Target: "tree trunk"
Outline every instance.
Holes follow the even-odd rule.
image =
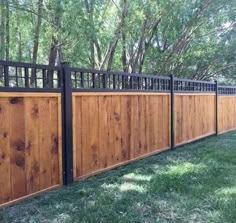
[[[10,18],[9,5],[9,1],[7,0],[6,3],[6,47],[5,51],[6,55],[6,60],[9,60],[10,50],[10,25],[9,27],[10,22]]]
[[[38,52],[39,40],[40,31],[42,22],[42,12],[43,4],[43,0],[38,0],[38,13],[36,25],[34,33],[34,41],[32,57],[32,63],[34,63],[34,65],[37,61]]]
[[[5,21],[6,15],[5,11],[6,12],[5,8],[6,4],[5,5],[5,0],[1,0],[0,2],[1,12],[1,19],[0,40],[0,46],[1,44],[0,51],[0,59],[5,59]]]

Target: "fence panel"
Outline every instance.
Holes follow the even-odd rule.
[[[219,133],[223,133],[228,131],[236,129],[236,96],[234,95],[220,95],[218,99],[218,104],[219,102],[218,109],[218,117]]]
[[[73,93],[73,134],[74,178],[75,180],[95,173],[107,169],[111,168],[148,155],[153,154],[166,149],[170,148],[170,94],[166,93],[119,93]]]
[[[45,190],[59,186],[62,182],[62,175],[61,132],[61,97],[59,93],[0,93],[0,168],[0,206],[4,204],[8,204],[25,197]]]
[[[175,99],[175,141],[177,146],[183,144],[211,135],[216,133],[216,129],[215,125],[216,119],[215,111],[216,107],[215,99],[216,101],[215,94],[210,93],[204,94],[194,94],[188,93],[186,94],[176,94]]]
[[[172,75],[168,77],[131,73],[126,73],[74,68],[65,63],[60,66],[54,66],[20,63],[0,60],[0,180],[0,207],[51,188],[57,187],[94,174],[150,155],[212,135],[236,129],[236,86],[219,86],[217,82],[200,81],[176,78]]]

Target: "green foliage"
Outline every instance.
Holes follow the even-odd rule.
[[[73,66],[102,69],[125,70],[130,72],[157,73],[165,75],[175,72],[176,76],[208,80],[217,78],[221,81],[233,82],[236,74],[236,3],[231,0],[162,0],[155,1],[139,0],[130,1],[123,0],[43,0],[42,22],[39,37],[39,43],[37,59],[37,63],[48,63],[51,47],[56,47],[62,57],[58,60],[69,61]],[[35,28],[38,17],[38,0],[23,0],[19,1],[9,0],[10,26],[10,60],[32,61],[32,49],[34,45]],[[0,7],[5,7],[5,0],[1,0]],[[0,13],[5,16],[4,12],[0,9]],[[0,59],[6,59],[3,54]],[[4,24],[2,24],[1,29],[4,29]],[[6,47],[4,44],[0,50]],[[56,39],[56,43],[51,40]]]

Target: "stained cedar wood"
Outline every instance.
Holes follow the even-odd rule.
[[[25,111],[24,102],[24,98],[20,97],[16,98],[9,98],[10,116],[10,133],[9,131],[10,139],[10,144],[11,154],[10,152],[11,160],[11,181],[12,199],[16,199],[21,197],[27,195],[26,178],[26,168],[25,145],[25,122],[24,117]]]
[[[218,117],[219,129],[219,133],[223,133],[231,130],[236,129],[236,97],[234,96],[219,96],[218,103],[219,103],[218,107],[219,107]]]
[[[39,168],[40,164],[39,149],[39,108],[38,99],[36,98],[28,98],[25,102],[25,121],[26,143],[26,162],[27,184],[27,193],[30,194],[36,192],[40,190],[40,185]]]
[[[126,161],[130,159],[130,149],[129,151],[130,145],[130,138],[131,120],[131,101],[129,96],[125,96],[121,97],[121,130],[122,138],[121,143],[122,157],[122,161]]]
[[[146,101],[145,100],[145,96],[138,96],[139,102],[138,107],[139,105],[139,123],[140,123],[138,131],[139,137],[139,155],[142,155],[147,153],[146,135],[146,125],[145,121],[146,113],[146,109],[145,105]]]
[[[131,99],[131,127],[130,132],[131,130],[130,145],[130,150],[131,158],[135,158],[137,156],[139,147],[139,138],[138,134],[139,124],[138,115],[139,111],[138,102],[138,96],[133,96]]]
[[[85,174],[90,172],[91,171],[90,167],[87,162],[91,160],[91,156],[92,156],[89,146],[90,136],[90,116],[89,104],[88,99],[90,99],[86,97],[82,97],[82,115],[83,113],[82,122],[82,130],[83,128],[82,135],[82,155],[83,153],[82,160],[82,174]]]
[[[113,140],[114,144],[113,145],[114,150],[113,157],[113,164],[116,164],[120,162],[121,158],[121,123],[120,118],[121,114],[120,101],[120,97],[118,96],[113,96],[112,99],[112,106],[111,104],[112,109],[112,113],[113,119],[112,117],[113,125],[113,132],[114,130]],[[97,111],[98,113],[98,110]]]
[[[168,96],[164,96],[163,99],[163,120],[162,118],[163,126],[163,130],[162,137],[163,139],[161,144],[161,148],[163,148],[170,145],[170,140],[169,142],[170,137],[170,133],[169,135],[170,129],[170,124],[169,119],[170,121],[169,104],[169,98]]]
[[[89,100],[89,107],[91,109],[87,112],[91,113],[90,114],[90,120],[89,124],[90,132],[90,145],[89,149],[91,150],[92,157],[90,165],[92,171],[99,169],[99,161],[100,163],[99,156],[99,148],[98,127],[98,98],[96,97],[90,97]],[[92,112],[89,112],[89,111],[92,111]]]
[[[13,203],[18,200],[56,186],[61,183],[62,178],[61,154],[61,106],[59,94],[44,94],[28,93],[20,94],[20,97],[13,93],[0,93],[0,120],[1,124],[0,129],[0,172],[1,178],[0,183],[1,187],[0,194],[0,206]],[[3,184],[1,179],[5,179]],[[50,175],[45,174],[44,170]],[[51,159],[49,154],[52,154]]]
[[[186,142],[192,141],[203,136],[213,134],[215,133],[215,95],[176,95],[175,98],[175,115],[176,113],[175,122],[175,131],[176,135],[175,136],[177,146]]]
[[[50,115],[51,111],[50,100],[48,97],[46,100],[40,100],[39,117],[39,136],[40,156],[40,189],[43,189],[51,186],[52,177],[51,168],[52,170],[52,165],[51,144],[51,131],[49,126],[47,125],[50,125]]]
[[[74,116],[73,121],[73,127],[74,125],[73,132],[74,136],[73,139],[77,146],[78,147],[76,151],[76,149],[74,146],[73,149],[75,155],[73,156],[74,162],[74,176],[81,175],[82,173],[82,155],[83,157],[82,148],[82,132],[81,113],[82,115],[81,106],[81,97],[75,98],[75,96],[73,100],[77,100],[73,103],[75,103],[74,112],[76,112],[76,115],[72,115]]]
[[[76,150],[74,154],[78,157],[73,159],[77,161],[74,167],[75,172],[74,177],[75,180],[79,178],[93,174],[102,170],[110,168],[140,157],[148,156],[148,154],[168,148],[170,144],[169,124],[170,122],[169,103],[170,97],[166,94],[154,95],[156,94],[146,95],[129,95],[124,94],[120,95],[102,94],[79,94],[73,94],[73,119],[77,124],[73,124],[74,134],[77,137],[74,141]],[[81,166],[82,171],[75,171]],[[78,131],[78,129],[81,129],[81,137]],[[77,142],[81,138],[82,144]],[[157,115],[160,114],[160,119]]]
[[[59,178],[59,182],[58,186],[61,186],[63,182],[63,175],[62,158],[62,111],[61,96],[58,96],[57,99],[57,105],[58,111],[57,109],[58,115],[58,119],[57,123],[54,124],[57,125],[58,131],[57,129],[58,135],[58,150],[59,148],[58,157],[59,167],[58,172]]]
[[[108,131],[108,139],[105,139],[108,141],[108,145],[107,152],[108,150],[107,159],[107,166],[111,166],[113,165],[114,149],[114,139],[113,134],[114,136],[114,130],[113,126],[114,126],[112,111],[112,98],[111,96],[107,96],[108,104],[107,110],[108,116],[108,123],[107,127]]]
[[[11,200],[11,184],[10,165],[10,157],[9,132],[9,123],[10,119],[9,108],[9,102],[7,98],[2,98],[0,101],[0,153],[0,183],[1,187],[0,192],[0,204],[7,202]]]
[[[108,128],[108,120],[109,118],[108,113],[108,109],[107,111],[109,104],[109,98],[106,96],[102,96],[98,98],[99,102],[99,142],[100,160],[100,168],[106,168],[108,164],[108,139],[109,135]],[[75,96],[76,100],[80,98],[81,97],[76,97]],[[79,174],[76,175],[79,176]]]
[[[52,160],[51,159],[52,164],[51,173],[52,178],[51,185],[56,185],[60,183],[59,170],[60,169],[59,166],[59,141],[58,126],[55,124],[58,123],[58,108],[57,106],[58,100],[59,99],[51,97],[53,98],[50,98],[50,123],[51,129],[50,127],[51,133],[51,143],[50,148]]]
[[[145,115],[146,123],[145,121],[146,127],[145,125],[146,129],[145,130],[146,134],[146,138],[147,150],[147,154],[150,153],[150,144],[151,146],[150,139],[150,117],[151,113],[150,115],[149,100],[149,96],[144,96],[145,98],[145,103],[146,117]]]
[[[149,112],[149,131],[150,129],[149,139],[150,147],[149,152],[153,152],[155,149],[156,134],[156,130],[155,128],[157,127],[156,123],[157,117],[158,119],[157,112],[158,112],[157,107],[155,102],[158,100],[155,100],[155,96],[150,96],[148,102]]]

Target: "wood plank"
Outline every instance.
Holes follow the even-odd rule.
[[[90,121],[89,116],[90,118],[89,111],[90,111],[88,97],[82,97],[82,118],[82,128],[83,130],[81,134],[82,134],[82,157],[81,170],[83,175],[87,174],[91,171],[90,164],[90,160],[91,154],[89,142],[90,136]]]
[[[107,159],[108,166],[114,165],[114,159],[115,153],[113,145],[114,145],[114,125],[112,105],[112,96],[108,95],[110,96],[107,96],[108,104],[107,110],[108,118],[108,151],[109,149]]]
[[[127,160],[130,159],[130,138],[131,120],[131,104],[130,97],[128,96],[122,96],[121,99],[121,158],[122,162]]]
[[[130,142],[130,152],[131,158],[134,158],[139,156],[139,143],[138,139],[139,135],[138,133],[139,125],[139,113],[138,100],[138,96],[133,96],[131,99],[131,125]]]
[[[169,146],[170,145],[169,140],[170,136],[169,131],[170,133],[170,124],[169,119],[170,121],[169,104],[169,96],[163,96],[163,130],[162,139],[163,137],[161,148],[165,148]]]
[[[155,130],[157,134],[156,133],[155,149],[157,150],[162,148],[163,144],[163,121],[164,117],[163,108],[164,104],[163,106],[163,98],[162,96],[158,96],[157,107],[157,114],[156,112],[155,116],[157,119],[156,127]]]
[[[52,179],[51,178],[52,183],[51,186],[56,185],[60,183],[59,162],[59,146],[58,123],[58,98],[52,98],[54,97],[50,98],[50,109],[51,113],[50,114],[50,123],[51,129],[50,127],[51,133],[51,145],[50,143],[51,151],[51,173]]]
[[[114,144],[113,146],[114,148],[114,164],[119,163],[121,160],[121,155],[122,157],[121,150],[121,109],[120,96],[113,96],[112,99],[112,108],[113,120],[114,136],[113,134],[114,140],[113,139]]]
[[[146,116],[147,116],[146,112],[146,108],[145,103],[146,103],[145,96],[141,95],[142,96],[138,96],[139,115],[139,127],[138,131],[139,135],[139,154],[142,155],[147,153],[149,151],[147,151],[146,134]]]
[[[149,103],[149,134],[150,150],[148,151],[152,152],[156,150],[156,141],[157,133],[156,129],[158,128],[158,120],[157,116],[158,114],[157,103],[158,97],[150,96],[148,101]]]
[[[150,124],[151,122],[150,115],[151,111],[150,113],[149,99],[149,96],[145,96],[145,104],[146,114],[145,118],[146,122],[145,124],[146,130],[145,128],[146,135],[146,139],[147,153],[149,153],[151,151],[150,146],[151,148],[150,135]]]
[[[51,186],[52,186],[52,174],[51,169],[52,171],[52,167],[51,140],[51,131],[49,126],[51,122],[51,113],[50,98],[41,98],[39,102],[39,138],[40,168],[40,190],[45,189]]]
[[[40,190],[40,180],[39,175],[40,177],[39,168],[40,165],[39,160],[39,102],[38,104],[39,100],[38,98],[25,98],[25,124],[26,146],[26,160],[27,182],[27,193],[29,194],[34,193]]]
[[[27,195],[26,176],[25,144],[25,122],[24,118],[25,112],[24,102],[24,98],[20,97],[9,98],[9,106],[10,120],[9,125],[10,129],[9,133],[10,137],[10,147],[11,153],[10,151],[11,161],[11,175],[12,189],[11,187],[12,193],[12,199],[16,199]]]
[[[63,174],[62,159],[62,155],[63,157],[62,152],[62,114],[61,95],[57,97],[58,103],[57,102],[58,106],[58,138],[59,142],[58,140],[59,146],[59,155],[58,153],[59,159],[59,177],[60,185],[64,184],[63,183]]]
[[[10,121],[9,112],[9,105],[8,98],[0,98],[0,124],[1,122],[0,129],[0,189],[0,204],[2,204],[10,201],[11,199],[11,184],[10,165],[10,144],[9,137],[10,139],[9,130],[9,125]]]
[[[74,133],[73,142],[74,140],[73,147],[74,171],[74,178],[82,175],[82,155],[83,157],[82,148],[82,98],[78,96],[79,97],[74,96],[73,99],[73,135]]]
[[[99,152],[100,154],[99,147],[99,137],[98,132],[99,126],[98,128],[99,121],[98,123],[99,115],[99,110],[98,105],[99,107],[98,101],[98,97],[89,97],[89,115],[90,123],[89,121],[90,139],[90,146],[91,154],[92,156],[90,162],[91,160],[91,170],[98,170],[99,168]]]
[[[109,124],[108,126],[109,120],[109,115],[108,110],[111,105],[110,104],[110,98],[107,96],[100,96],[98,97],[99,103],[99,133],[98,131],[99,137],[99,145],[100,157],[99,155],[100,163],[100,169],[106,168],[108,165],[108,158],[110,150],[109,145]]]

